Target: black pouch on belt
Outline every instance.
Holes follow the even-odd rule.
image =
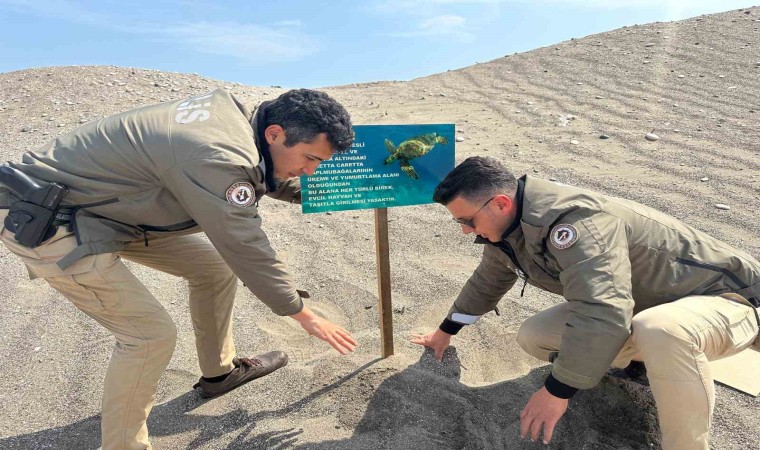
[[[44,207],[27,202],[19,201],[12,204],[9,209],[9,212],[5,219],[5,226],[10,230],[15,231],[15,237],[16,241],[23,245],[31,248],[39,246],[43,241],[53,236],[56,230],[52,225],[55,218],[55,212]]]
[[[53,225],[60,202],[68,191],[66,187],[59,184],[33,180],[23,173],[12,167],[4,165],[0,167],[0,181],[8,187],[21,200],[11,203],[4,225],[11,231],[15,232],[15,239],[21,244],[31,248],[39,246],[43,241],[53,236],[55,229]]]

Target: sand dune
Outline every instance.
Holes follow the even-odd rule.
[[[379,360],[372,211],[304,215],[294,206],[266,200],[260,204],[265,227],[275,249],[289,265],[299,285],[313,294],[309,306],[349,328],[362,345],[355,354],[343,357],[301,332],[294,322],[276,316],[243,288],[239,292],[235,315],[237,351],[248,354],[281,348],[292,356],[288,367],[223,397],[205,402],[190,389],[199,375],[184,285],[180,280],[137,266],[133,268],[176,320],[180,334],[176,352],[160,386],[157,405],[149,421],[155,448],[486,449],[539,448],[517,437],[518,415],[529,395],[544,381],[548,367],[524,354],[513,339],[520,322],[535,312],[563,300],[529,287],[523,296],[511,291],[501,303],[501,315],[489,314],[457,336],[442,365],[409,341],[410,335],[436,327],[479,259],[479,249],[453,225],[445,209],[435,204],[389,210],[394,304],[406,306],[402,314],[394,314],[396,356]],[[503,160],[517,174],[525,173],[627,197],[665,211],[760,258],[759,198],[760,184],[760,7],[666,23],[631,26],[407,82],[384,82],[324,88],[347,106],[356,123],[455,123],[465,142],[457,143],[457,160],[483,153]],[[41,281],[25,281],[25,270],[13,255],[2,249],[0,352],[3,361],[0,424],[1,449],[98,448],[101,383],[113,343],[112,337]],[[190,75],[102,66],[43,68],[0,74],[0,154],[8,160],[83,122],[142,105],[226,87],[251,104],[278,95],[283,89],[245,86]],[[649,389],[606,377],[598,388],[578,394],[560,424],[551,447],[561,449],[659,448],[659,433]],[[713,432],[715,449],[750,448],[760,437],[760,400],[719,385]],[[661,137],[654,143],[643,138],[650,131]],[[717,203],[729,204],[729,211],[714,208]]]

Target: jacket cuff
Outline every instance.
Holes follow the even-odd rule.
[[[568,399],[572,397],[576,394],[579,389],[568,385],[563,383],[558,380],[550,373],[545,382],[545,387],[550,394],[556,397],[563,399]]]
[[[439,327],[440,330],[451,335],[455,335],[463,328],[464,324],[459,323],[449,320],[451,319],[445,318]]]
[[[287,304],[276,307],[269,306],[270,308],[276,315],[281,316],[288,316],[296,314],[302,311],[304,307],[303,301],[299,295],[297,298]]]

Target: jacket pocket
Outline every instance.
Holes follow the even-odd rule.
[[[742,302],[739,302],[728,297],[723,297],[731,299],[731,306],[736,310],[730,318],[728,326],[726,330],[727,338],[730,341],[732,348],[736,350],[732,353],[737,353],[746,347],[751,346],[755,348],[760,348],[760,334],[758,334],[758,311],[753,307]]]

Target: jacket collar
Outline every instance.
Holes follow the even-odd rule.
[[[501,241],[506,241],[509,236],[520,226],[523,210],[523,199],[526,176],[525,175],[517,180],[517,190],[515,195],[516,209],[516,214],[513,221],[501,237]],[[498,245],[498,243],[494,243],[485,238],[479,236],[473,241],[477,244],[487,244]]]
[[[263,160],[263,168],[267,190],[272,192],[277,190],[277,184],[274,179],[273,164],[269,147],[264,134],[266,127],[266,108],[272,102],[266,101],[260,104],[254,112],[251,119],[251,124],[254,131],[254,140]]]

